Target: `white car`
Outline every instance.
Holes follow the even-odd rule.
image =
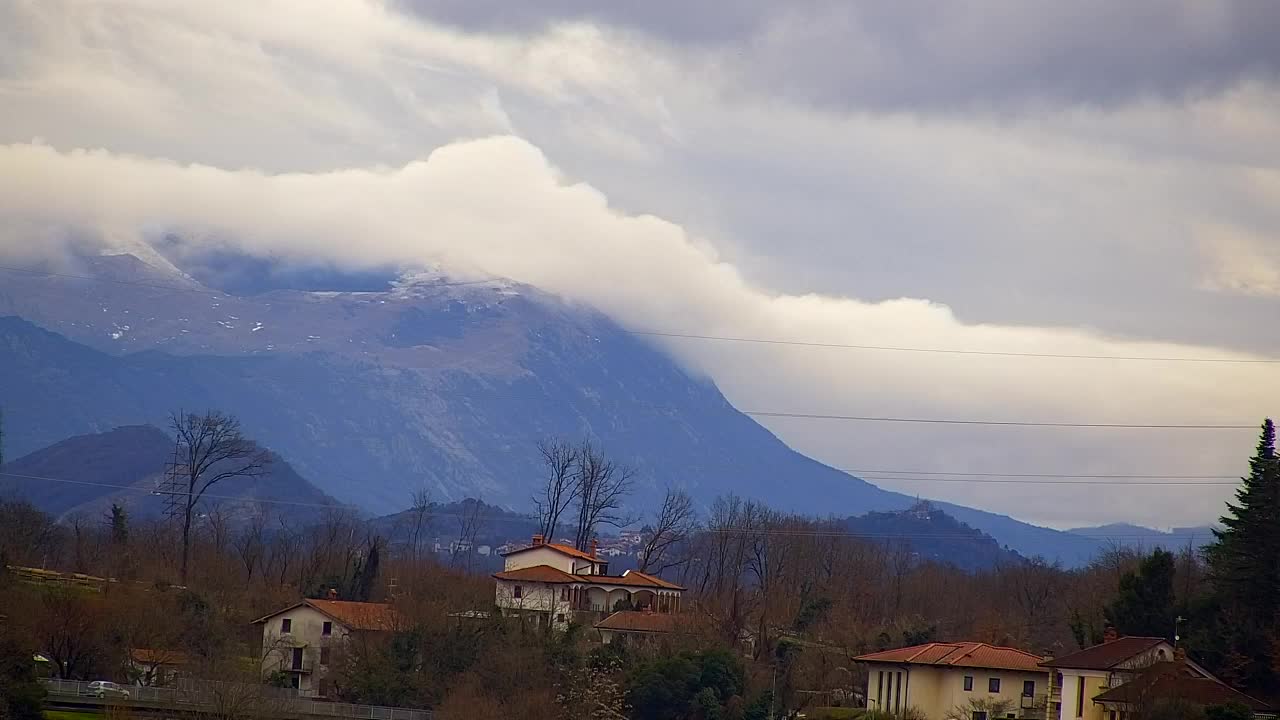
[[[130,692],[115,682],[107,681],[94,681],[88,684],[88,693],[93,696],[99,698],[105,698],[109,697],[127,699],[131,697]]]

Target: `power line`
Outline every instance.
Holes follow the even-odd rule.
[[[852,344],[786,340],[652,331],[630,330],[631,334],[656,337],[742,343],[838,349],[944,354],[1055,359],[1134,361],[1238,364],[1280,364],[1280,358],[1265,358],[1249,359],[1161,356],[1134,356],[1087,354],[1047,353],[1004,351],[991,351],[960,349]]]
[[[1143,480],[1124,481],[1097,479],[1093,480],[1045,479],[954,478],[940,477],[881,477],[858,475],[864,480],[881,482],[888,481],[907,481],[951,483],[1004,484],[1050,485],[1106,485],[1115,487],[1132,486],[1200,486],[1204,487],[1221,486],[1237,486],[1240,482],[1214,481],[1189,481],[1175,480],[1171,481]]]
[[[1078,474],[1056,473],[1007,473],[901,470],[873,469],[851,469],[847,472],[858,474],[867,473],[881,474],[922,475],[934,475],[976,477],[1039,478],[1082,478],[1105,479],[1164,479],[1237,480],[1236,475],[1181,475],[1159,474],[1154,475],[1136,474]]]
[[[984,426],[1049,427],[1119,429],[1173,429],[1196,430],[1227,430],[1256,429],[1256,425],[1171,424],[1076,423],[1062,422],[1000,421],[952,419],[884,417],[763,411],[741,410],[743,414],[756,417],[793,418],[827,420],[880,422],[969,425]]]

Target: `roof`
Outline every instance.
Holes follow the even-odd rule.
[[[638,576],[647,580],[658,586],[667,589],[682,590],[686,589],[652,574],[644,573],[637,570],[624,571],[624,576]]]
[[[524,547],[505,553],[504,556],[513,555],[531,550],[543,548],[550,549],[575,558],[583,559],[598,563],[603,562],[596,557],[572,547],[556,543],[542,543]]]
[[[935,642],[869,654],[853,658],[858,661],[907,664],[1017,670],[1040,672],[1041,657],[1015,648],[996,646],[978,642],[940,643]]]
[[[495,573],[493,577],[500,580],[534,582],[557,584],[580,583],[677,590],[682,592],[684,588],[651,575],[634,571],[627,571],[622,576],[602,575],[574,575],[544,564]]]
[[[261,623],[281,614],[303,606],[308,606],[352,630],[371,631],[394,629],[400,616],[391,605],[384,603],[368,603],[351,601],[308,599],[304,599],[292,605],[255,620],[253,624]]]
[[[1105,670],[1112,668],[1167,641],[1162,638],[1133,636],[1121,638],[1090,647],[1083,650],[1043,662],[1043,667],[1059,668]]]
[[[495,573],[494,577],[501,580],[552,583],[568,583],[578,581],[577,577],[551,566],[544,564]]]
[[[186,665],[190,660],[185,652],[173,650],[136,648],[130,650],[130,657],[135,662],[147,665]]]
[[[669,633],[674,631],[678,621],[678,616],[674,615],[639,611],[617,611],[593,626],[597,629],[619,632]]]
[[[1214,678],[1199,677],[1187,672],[1187,666],[1169,662],[1153,665],[1150,671],[1129,682],[1110,689],[1093,698],[1095,702],[1104,703],[1137,704],[1153,698],[1178,698],[1202,705],[1220,705],[1234,702],[1242,704],[1259,713],[1268,713],[1273,710],[1265,703],[1238,691]]]

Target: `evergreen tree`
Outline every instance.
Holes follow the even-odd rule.
[[[370,600],[377,590],[377,580],[380,568],[380,548],[382,541],[380,537],[375,537],[370,543],[370,547],[367,555],[357,568],[352,581],[351,599],[360,602],[366,602]]]
[[[1176,614],[1174,588],[1175,560],[1173,553],[1157,548],[1153,553],[1142,561],[1137,572],[1126,573],[1120,580],[1118,593],[1115,599],[1104,611],[1106,618],[1121,634],[1150,637],[1172,638]]]
[[[1227,503],[1227,514],[1219,519],[1223,529],[1214,531],[1215,541],[1206,551],[1212,577],[1219,592],[1245,609],[1258,621],[1269,624],[1275,622],[1280,605],[1280,460],[1277,456],[1275,426],[1270,418],[1264,422],[1256,453],[1250,462],[1250,473],[1236,493],[1236,503]]]
[[[125,508],[117,504],[113,503],[110,510],[110,521],[112,544],[119,546],[127,546],[129,538],[128,516]]]
[[[1236,502],[1227,504],[1227,514],[1221,518],[1222,530],[1215,532],[1215,542],[1205,550],[1212,582],[1212,591],[1193,612],[1193,621],[1203,629],[1193,634],[1196,655],[1205,659],[1217,673],[1258,697],[1280,694],[1280,670],[1274,661],[1280,637],[1280,460],[1276,452],[1275,424],[1269,419],[1264,422],[1256,453],[1250,461],[1250,473],[1236,493]]]

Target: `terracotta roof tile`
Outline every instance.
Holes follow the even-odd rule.
[[[552,583],[568,583],[580,581],[580,577],[572,575],[545,564],[496,573],[492,576],[501,580]]]
[[[684,591],[681,587],[647,574],[629,571],[620,576],[604,575],[574,575],[545,564],[496,573],[492,576],[501,580],[552,583],[558,584],[569,583],[579,583],[676,590]]]
[[[671,614],[636,611],[617,611],[593,626],[598,629],[627,632],[669,633],[674,631],[678,623],[679,616]]]
[[[665,580],[655,575],[645,573],[635,570],[625,571],[623,576],[638,576],[647,580],[661,588],[683,591],[685,588]]]
[[[147,665],[171,665],[175,666],[189,664],[188,654],[182,651],[159,649],[134,648],[130,650],[130,657],[135,662]]]
[[[1018,649],[975,642],[945,643],[936,642],[863,655],[853,659],[864,662],[875,662],[932,665],[979,668],[1040,671],[1041,657]]]
[[[603,563],[604,561],[587,553],[566,545],[555,543],[541,543],[543,544],[532,545],[508,552],[505,556],[513,555],[539,548],[545,548],[553,550],[569,556],[594,562]]]
[[[1161,637],[1124,637],[1044,662],[1043,667],[1104,670],[1112,668],[1165,642]]]
[[[369,603],[349,601],[308,599],[304,603],[353,630],[371,631],[395,629],[401,617],[390,604],[383,603]]]
[[[1136,679],[1108,690],[1094,697],[1095,702],[1112,703],[1139,704],[1151,698],[1178,698],[1202,705],[1220,705],[1234,702],[1242,704],[1259,713],[1268,713],[1273,710],[1265,703],[1238,691],[1214,678],[1188,677],[1176,663],[1160,663]]]

